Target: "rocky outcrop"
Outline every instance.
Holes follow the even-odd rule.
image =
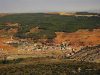
[[[96,45],[98,46],[88,47],[86,47],[82,49],[76,53],[72,56],[69,58],[80,61],[95,62],[99,62],[100,64],[100,45]]]

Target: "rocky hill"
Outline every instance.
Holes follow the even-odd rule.
[[[91,45],[91,46],[95,45],[100,44],[100,17],[98,16],[87,17],[85,16],[68,16],[56,14],[40,13],[20,13],[18,14],[12,14],[0,17],[0,40],[1,46],[0,48],[4,48],[5,50],[4,42],[7,42],[11,41],[11,37],[13,36],[13,41],[17,41],[21,39],[31,39],[31,41],[38,41],[42,39],[44,43],[44,40],[46,40],[46,43],[55,43],[59,44],[65,41],[66,41],[70,42],[70,46],[72,46],[76,48],[78,47]],[[8,44],[7,46],[9,47]],[[3,42],[1,42],[2,40]],[[11,47],[13,46],[9,46]],[[10,48],[12,49],[14,48]],[[47,41],[48,40],[50,41]]]
[[[72,56],[69,58],[74,59],[79,61],[83,61],[96,62],[100,62],[100,45],[96,45],[98,46],[90,47],[86,47],[82,49]]]

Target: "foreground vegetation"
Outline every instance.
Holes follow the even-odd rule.
[[[97,65],[97,63],[93,63],[78,61],[66,59],[56,59],[40,58],[25,58],[27,59],[22,59],[12,60],[14,61],[14,62],[11,63],[7,63],[5,64],[1,63],[0,66],[0,75],[100,75],[100,66],[99,62]],[[15,62],[16,61],[18,61],[17,63],[13,63]]]

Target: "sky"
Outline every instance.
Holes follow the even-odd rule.
[[[79,11],[83,11],[96,10],[100,10],[100,0],[0,0],[0,13],[16,13],[31,12],[59,12],[57,11],[62,12],[66,12]]]

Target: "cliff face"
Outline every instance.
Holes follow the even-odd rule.
[[[54,39],[55,44],[56,43],[60,43],[64,41],[68,41],[69,42],[71,46],[77,47],[84,46],[91,46],[95,45],[100,44],[100,29],[95,29],[92,31],[87,30],[89,29],[82,30],[84,29],[81,29],[77,31],[72,33],[58,32],[56,32],[57,37]]]

